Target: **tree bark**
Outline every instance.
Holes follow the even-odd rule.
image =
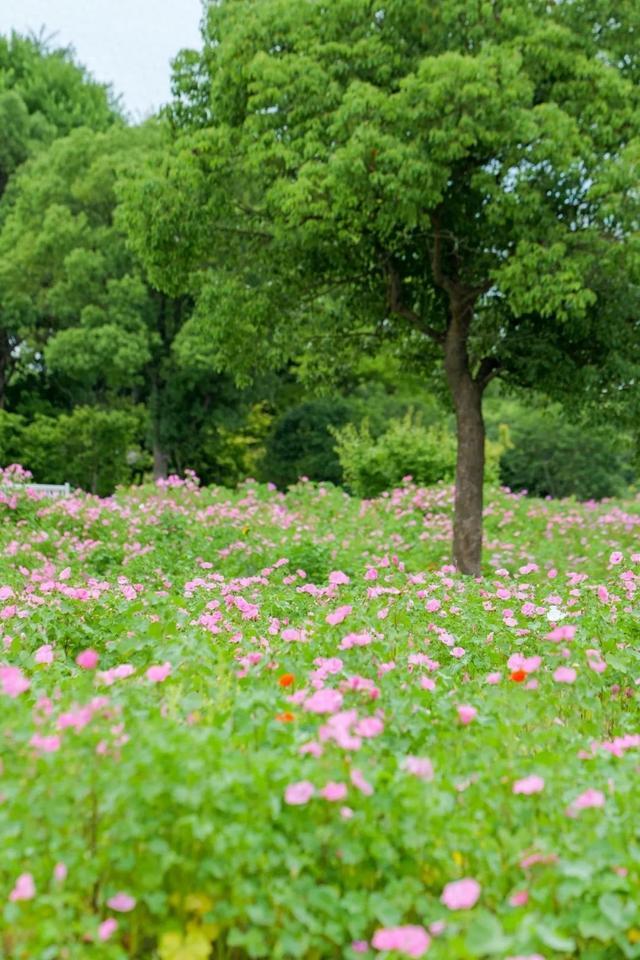
[[[6,392],[8,377],[10,358],[11,351],[8,338],[5,331],[0,331],[0,409],[4,409],[6,400]]]
[[[168,455],[161,447],[158,440],[154,440],[153,449],[153,476],[154,480],[162,479],[166,479],[168,472]]]
[[[445,370],[455,409],[457,429],[457,453],[454,508],[453,557],[454,564],[461,573],[477,577],[481,575],[483,493],[485,443],[485,431],[482,410],[483,381],[474,379],[471,372],[467,347],[468,334],[474,306],[452,293],[451,300],[451,316],[445,342]]]

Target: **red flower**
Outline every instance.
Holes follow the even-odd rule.
[[[293,722],[295,719],[295,715],[289,711],[285,711],[275,716],[276,721],[280,722],[285,723]]]
[[[519,683],[524,681],[526,679],[527,675],[526,671],[522,669],[518,669],[513,671],[510,675],[511,679],[512,680]]]
[[[291,686],[295,683],[295,676],[290,673],[286,673],[281,675],[278,681],[279,685],[284,688]]]

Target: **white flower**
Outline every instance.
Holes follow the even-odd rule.
[[[565,618],[566,614],[562,612],[559,608],[555,606],[551,606],[547,613],[547,620],[551,622],[555,623]]]

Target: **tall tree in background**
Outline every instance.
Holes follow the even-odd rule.
[[[601,398],[604,386],[621,396],[630,390],[640,366],[638,206],[639,139],[638,6],[620,0],[594,5],[583,0],[493,0],[476,4],[463,0],[331,0],[227,0],[209,6],[202,57],[187,52],[178,62],[174,119],[177,141],[160,169],[146,171],[129,191],[127,214],[132,241],[157,285],[173,294],[188,292],[196,299],[196,311],[180,333],[180,347],[240,372],[303,352],[316,337],[331,335],[334,356],[365,334],[391,332],[412,351],[422,353],[425,375],[442,371],[455,409],[458,439],[453,556],[461,572],[478,575],[481,561],[484,442],[482,395],[492,378],[545,390],[558,398]]]
[[[25,38],[14,34],[9,38],[0,36],[0,193],[0,225],[9,205],[12,178],[23,162],[49,144],[57,137],[65,135],[75,128],[85,126],[94,130],[105,130],[120,119],[117,106],[108,88],[91,80],[85,69],[75,63],[70,52],[64,49],[50,49],[46,43],[35,38]],[[4,406],[7,382],[17,358],[16,353],[21,337],[15,327],[14,318],[7,306],[0,285],[0,409]]]
[[[138,259],[129,250],[118,218],[117,183],[159,147],[163,137],[160,126],[150,124],[135,128],[116,125],[103,134],[84,127],[59,140],[24,165],[14,178],[11,202],[0,230],[0,290],[6,315],[13,319],[12,339],[21,338],[19,362],[23,370],[40,367],[43,378],[55,378],[73,405],[131,406],[144,403],[149,410],[150,438],[156,476],[166,476],[168,454],[165,443],[172,405],[166,393],[175,398],[171,353],[173,341],[186,315],[186,303],[150,288]]]

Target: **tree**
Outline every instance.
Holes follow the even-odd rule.
[[[103,131],[121,119],[118,108],[108,88],[93,81],[82,67],[75,63],[71,51],[64,49],[51,49],[44,41],[12,34],[10,38],[0,36],[0,127],[2,131],[0,142],[0,225],[7,214],[13,176],[25,161],[55,139],[80,126]],[[15,366],[22,333],[16,330],[12,313],[4,307],[2,290],[0,286],[0,409],[4,406],[7,383]]]
[[[138,259],[127,249],[125,232],[118,224],[117,184],[130,168],[156,149],[162,138],[161,129],[152,124],[137,128],[117,126],[102,134],[83,127],[60,139],[23,166],[14,179],[12,202],[0,232],[0,288],[5,317],[13,319],[13,339],[21,341],[19,360],[23,369],[39,369],[42,381],[53,378],[66,397],[67,404],[116,405],[146,403],[150,413],[151,443],[157,476],[166,475],[168,455],[164,446],[166,421],[172,414],[165,403],[168,383],[173,375],[172,342],[186,315],[186,301],[172,299],[150,287]]]
[[[456,413],[458,441],[453,556],[462,573],[480,573],[484,447],[482,393],[493,378],[545,390],[554,396],[598,400],[604,387],[629,394],[639,364],[638,231],[639,93],[636,84],[638,10],[626,0],[606,2],[607,22],[592,16],[587,0],[489,0],[471,4],[466,0],[332,0],[229,0],[209,6],[202,57],[183,56],[175,80],[175,143],[161,169],[146,171],[127,199],[131,238],[157,284],[168,291],[190,291],[197,307],[181,334],[217,364],[242,372],[305,349],[331,334],[334,357],[376,330],[421,357],[424,370],[443,373]]]

